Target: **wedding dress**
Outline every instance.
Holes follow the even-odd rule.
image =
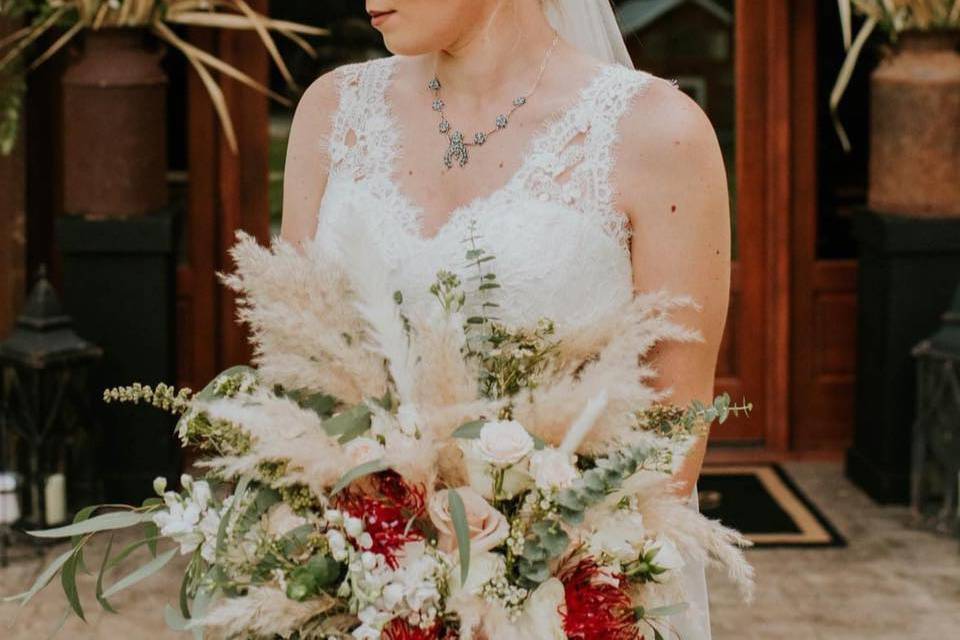
[[[332,165],[320,209],[315,244],[325,251],[348,216],[370,216],[370,240],[384,258],[391,286],[402,292],[404,307],[438,304],[428,290],[440,269],[455,270],[464,263],[464,239],[475,234],[484,250],[495,257],[495,273],[503,288],[497,292],[498,319],[510,325],[530,325],[545,316],[561,324],[583,325],[625,303],[633,294],[627,218],[616,210],[611,179],[619,121],[633,99],[641,93],[652,75],[614,64],[599,64],[595,75],[558,117],[550,120],[532,139],[518,169],[505,185],[452,211],[448,220],[433,237],[423,234],[422,209],[407,197],[394,179],[396,158],[400,157],[398,126],[386,97],[398,58],[392,57],[342,67],[338,70],[340,95],[329,144]],[[690,563],[684,569],[685,588],[690,606],[686,613],[672,619],[682,640],[710,640],[707,593],[703,565]],[[695,492],[690,507],[697,508]]]

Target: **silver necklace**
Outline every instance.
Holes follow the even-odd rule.
[[[439,114],[440,119],[438,129],[439,133],[447,139],[448,145],[444,155],[443,161],[446,168],[451,169],[455,162],[461,167],[465,167],[469,161],[469,147],[485,145],[489,137],[507,128],[514,113],[520,108],[527,104],[529,98],[537,89],[541,81],[548,63],[559,41],[558,32],[546,52],[542,61],[535,81],[528,92],[515,98],[509,111],[502,113],[496,117],[493,128],[486,131],[479,131],[474,134],[473,141],[466,141],[463,132],[454,128],[445,114],[445,103],[440,95],[442,86],[439,79],[436,75],[429,81],[427,87],[433,94],[434,99],[432,105],[433,110]]]

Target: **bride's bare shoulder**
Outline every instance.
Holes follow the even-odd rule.
[[[718,200],[725,197],[726,176],[722,154],[715,129],[700,105],[668,80],[643,71],[637,71],[643,82],[643,88],[632,101],[624,116],[619,129],[617,174],[631,178],[619,181],[627,209],[631,203],[649,196],[652,187],[661,194],[687,190],[712,193]]]

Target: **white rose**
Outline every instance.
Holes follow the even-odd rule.
[[[588,545],[594,555],[605,554],[620,562],[631,562],[636,560],[643,546],[645,531],[641,514],[627,511],[616,511],[606,518],[602,520],[588,540]]]
[[[530,461],[530,473],[539,489],[546,491],[569,488],[579,476],[579,472],[572,463],[571,458],[567,453],[550,448],[535,452]]]
[[[481,459],[494,466],[505,467],[518,463],[534,449],[535,444],[533,439],[523,426],[518,422],[511,420],[507,421],[494,421],[486,423],[481,430],[479,437],[474,443],[474,448]]]
[[[668,571],[682,569],[685,565],[685,561],[674,543],[668,538],[659,533],[656,538],[647,542],[643,550],[645,555],[652,550],[657,550],[650,564]]]
[[[366,437],[358,437],[345,444],[343,448],[344,453],[350,461],[350,464],[354,467],[382,458],[385,452],[384,448],[377,440]]]
[[[280,538],[295,529],[307,523],[307,520],[295,513],[293,509],[287,504],[282,502],[274,505],[269,509],[265,517],[266,522],[265,526],[269,535],[275,538]]]
[[[494,500],[494,472],[496,471],[477,451],[473,441],[460,441],[460,447],[465,457],[465,467],[470,487],[488,500]],[[502,470],[503,480],[499,497],[510,499],[530,487],[531,478],[526,469],[521,469],[519,464]]]

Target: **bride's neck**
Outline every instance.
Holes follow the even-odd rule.
[[[556,34],[536,2],[506,3],[500,2],[483,22],[466,29],[453,45],[426,57],[445,86],[444,90],[466,98],[474,96],[480,99],[515,78],[521,83],[528,81],[528,77],[536,73],[536,69]]]

